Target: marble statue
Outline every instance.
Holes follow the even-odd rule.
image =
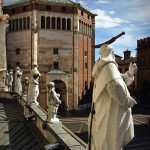
[[[16,67],[15,78],[15,82],[14,91],[20,95],[22,94],[22,85],[21,81],[22,73],[23,73],[19,67]]]
[[[55,86],[54,82],[49,82],[48,85],[48,113],[47,122],[51,122],[56,123],[54,122],[59,122],[59,119],[56,117],[57,115],[58,108],[61,103],[61,100],[58,98],[60,98],[60,94],[57,94],[55,91]]]
[[[41,75],[37,68],[38,67],[35,63],[33,66],[33,70],[32,68],[29,79],[28,94],[28,99],[27,97],[28,101],[28,105],[34,105],[38,106],[40,104],[37,102],[37,98],[39,95],[39,78]]]
[[[8,82],[7,84],[8,88],[8,91],[12,91],[13,79],[13,71],[12,68],[8,74],[8,80],[7,78]]]
[[[8,91],[8,87],[9,77],[9,73],[7,69],[6,73],[6,77],[5,82],[6,88],[5,86],[6,91]]]
[[[7,88],[6,81],[7,83],[6,78],[7,65],[6,60],[6,44],[5,46],[6,42],[6,29],[8,25],[7,22],[8,24],[8,17],[10,17],[6,14],[3,14],[2,8],[3,6],[3,0],[0,0],[0,90],[5,91],[3,90],[7,91],[8,90]]]
[[[134,130],[132,114],[131,108],[136,104],[136,101],[131,97],[127,87],[129,85],[133,82],[134,75],[137,71],[137,67],[136,64],[130,64],[129,69],[125,74],[121,75],[117,68],[117,64],[115,61],[114,50],[112,46],[108,44],[101,45],[100,51],[101,59],[96,62],[94,66],[92,71],[92,75],[94,79],[93,93],[92,108],[88,121],[89,129],[88,134],[89,132],[89,140],[87,148],[89,150],[121,150],[123,147],[125,145],[133,139],[134,135]]]
[[[27,96],[28,88],[29,83],[28,78],[29,77],[25,77],[24,80],[22,88],[23,89],[22,96]]]

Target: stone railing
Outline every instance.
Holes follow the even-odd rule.
[[[26,101],[26,97],[21,97],[18,95],[16,95],[16,98],[20,105],[23,109],[25,118],[28,119],[30,118],[30,116],[34,118],[34,121],[35,125],[44,137],[49,144],[51,145],[55,143],[59,143],[63,148],[63,149],[68,150],[74,150],[78,149],[81,150],[85,150],[86,148],[86,143],[84,142],[71,131],[60,122],[58,123],[48,123],[46,122],[47,116],[47,112],[44,110],[39,106],[28,106]],[[6,94],[3,95],[6,96]],[[7,97],[9,97],[8,95]]]

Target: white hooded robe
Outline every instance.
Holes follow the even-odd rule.
[[[134,137],[134,133],[133,120],[131,112],[131,108],[129,108],[130,96],[130,94],[124,81],[120,73],[117,68],[117,65],[114,60],[110,60],[108,61],[101,59],[95,63],[92,73],[92,74],[94,78],[93,97],[93,101],[95,108],[95,113],[93,117],[92,123],[91,142],[91,149],[89,150],[121,150],[125,144],[127,144]],[[88,122],[89,128],[90,131],[91,115],[92,114],[90,114]]]

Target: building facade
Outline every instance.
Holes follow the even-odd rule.
[[[46,84],[50,81],[54,81],[56,85],[57,90],[60,94],[63,102],[64,102],[64,108],[72,109],[76,108],[84,90],[89,87],[92,79],[91,73],[95,58],[95,54],[93,46],[95,42],[95,15],[83,7],[79,3],[75,3],[69,0],[31,0],[33,1],[27,0],[19,0],[16,3],[9,5],[4,8],[4,12],[10,15],[9,22],[9,26],[7,34],[7,59],[8,69],[16,68],[14,67],[19,66],[23,71],[24,76],[28,76],[31,69],[32,64],[36,63],[39,67],[39,71],[40,71],[42,75],[40,81],[40,87],[41,93],[47,90]],[[44,108],[46,108],[46,102],[42,100],[42,98],[46,99],[46,96],[41,94],[40,100]]]
[[[131,63],[136,63],[137,65],[137,57],[131,57],[131,51],[129,51],[128,49],[122,53],[124,53],[124,58],[119,60],[120,59],[116,59],[117,65],[118,63],[118,68],[121,74],[122,72],[122,74],[128,71],[129,69],[130,62]],[[131,95],[135,97],[137,96],[136,92],[137,94],[137,74],[133,77],[135,77],[133,84],[128,87],[129,90]],[[116,55],[115,58],[117,58]]]
[[[139,100],[142,102],[145,102],[150,104],[150,37],[146,37],[148,38],[144,38],[137,41],[137,58],[138,70],[138,74],[137,87]]]

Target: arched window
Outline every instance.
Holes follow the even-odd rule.
[[[24,16],[23,21],[23,29],[26,29],[26,18]]]
[[[79,32],[81,32],[81,29],[82,25],[81,21],[79,21]]]
[[[24,7],[22,8],[25,13],[27,11],[27,7],[26,6],[22,6]]]
[[[52,17],[52,29],[55,29],[56,23],[56,22],[55,19],[56,21],[55,17]]]
[[[66,12],[67,10],[67,8],[65,7],[63,7],[61,8],[62,12]]]
[[[86,33],[88,36],[88,24],[86,24]]]
[[[45,28],[45,17],[43,16],[41,16],[41,28]]]
[[[58,62],[56,61],[54,61],[54,68],[57,69],[58,69]]]
[[[86,34],[89,35],[89,25],[87,24],[86,30]]]
[[[83,31],[84,35],[86,33],[85,30],[86,32],[85,28],[86,30],[85,23],[83,23],[83,24]]]
[[[90,36],[92,36],[92,27],[90,25]]]
[[[91,26],[89,26],[89,36],[91,36]]]
[[[88,27],[86,23],[85,25],[85,33],[87,36],[87,27]]]
[[[31,28],[30,27],[30,17],[27,17],[27,29]]]
[[[58,54],[58,48],[53,48],[53,54]]]
[[[16,30],[18,30],[18,19],[16,19]]]
[[[20,18],[19,21],[19,27],[21,31],[22,29],[22,18]]]
[[[66,30],[66,19],[64,17],[62,20],[62,30]]]
[[[47,17],[46,20],[46,28],[49,29],[50,29],[50,17]]]
[[[46,5],[46,10],[49,11],[51,10],[51,6],[50,5]]]
[[[71,19],[69,17],[67,20],[67,30],[71,30]]]
[[[16,14],[14,13],[16,12],[14,8],[12,10],[12,14]]]
[[[84,25],[82,21],[81,24],[81,31],[83,34],[84,29],[83,31]]]
[[[57,29],[61,29],[61,19],[59,18],[57,18]]]

